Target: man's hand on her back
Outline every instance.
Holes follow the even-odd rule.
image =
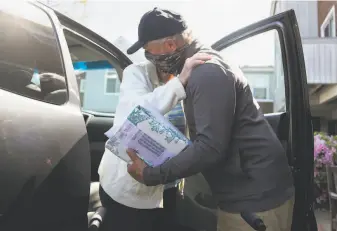
[[[195,67],[199,65],[204,63],[212,58],[212,56],[204,53],[196,53],[191,57],[187,59],[186,60],[183,68],[179,76],[179,80],[180,80],[183,86],[187,86],[186,85],[193,69]]]

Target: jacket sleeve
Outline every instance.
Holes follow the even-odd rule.
[[[177,179],[188,177],[215,165],[220,160],[224,158],[231,138],[231,134],[234,118],[236,103],[236,96],[235,77],[228,71],[222,70],[217,64],[205,64],[198,67],[193,71],[187,86],[187,96],[189,99],[189,107],[193,108],[193,112],[196,129],[196,137],[192,144],[179,154],[163,164],[154,168],[146,167],[143,172],[144,182],[147,186],[152,186],[160,184],[165,184],[173,181]]]

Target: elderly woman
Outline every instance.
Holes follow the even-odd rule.
[[[106,149],[101,161],[99,169],[100,181],[101,186],[100,191],[100,195],[103,206],[106,207],[108,212],[104,224],[115,229],[113,230],[134,231],[143,230],[152,231],[156,231],[164,229],[173,230],[174,220],[175,200],[179,181],[165,186],[162,185],[150,187],[140,183],[133,179],[127,171],[127,163],[123,161]],[[193,67],[211,58],[207,55],[199,54],[190,59],[188,63],[185,64],[181,73],[178,77],[163,73],[159,70],[150,62],[146,62],[138,64],[132,64],[125,69],[123,75],[123,80],[120,87],[120,97],[116,112],[114,123],[116,127],[121,126],[127,117],[129,112],[136,106],[148,103],[157,109],[164,115],[178,128],[184,133],[185,127],[185,122],[184,115],[180,101],[184,99],[186,95],[184,87],[186,84],[191,71]],[[164,186],[166,189],[164,196],[164,209],[160,209],[163,207],[163,196]]]

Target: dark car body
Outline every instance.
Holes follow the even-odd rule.
[[[104,134],[113,124],[113,115],[85,111],[81,111],[80,94],[72,60],[74,52],[80,58],[86,54],[74,50],[85,46],[95,50],[97,57],[91,56],[85,58],[93,60],[102,55],[116,67],[117,72],[121,75],[123,69],[132,63],[126,55],[105,39],[75,21],[40,3],[24,3],[18,4],[0,3],[0,35],[0,157],[0,230],[31,230],[80,231],[88,229],[88,210],[89,200],[95,211],[99,205],[99,199],[94,203],[97,192],[93,186],[98,180],[97,170],[104,151],[104,145],[107,139]],[[313,209],[313,139],[310,109],[307,90],[306,75],[301,41],[294,11],[291,10],[266,19],[239,30],[223,38],[213,45],[214,49],[221,50],[249,37],[274,29],[279,33],[285,78],[286,112],[264,115],[274,129],[281,141],[286,144],[289,163],[293,170],[296,192],[292,231],[317,230]],[[185,196],[178,199],[178,215],[182,225],[197,230],[216,231],[216,213],[209,188],[202,175],[198,174],[186,180]]]

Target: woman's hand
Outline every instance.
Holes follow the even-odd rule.
[[[184,66],[179,76],[179,79],[184,87],[187,83],[193,69],[195,67],[201,64],[205,64],[204,63],[212,58],[212,56],[208,54],[204,53],[196,53],[191,57],[186,59]]]

